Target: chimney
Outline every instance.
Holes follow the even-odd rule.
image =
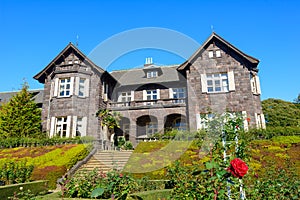
[[[147,57],[145,60],[144,68],[145,67],[146,67],[154,64],[153,63],[152,57]]]

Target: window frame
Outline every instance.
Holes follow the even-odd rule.
[[[156,122],[154,122],[150,121],[152,122],[147,122],[146,125],[146,135],[149,136],[154,134],[158,132],[158,123]]]
[[[175,100],[174,99],[174,103],[183,103],[185,102],[186,94],[186,89],[183,87],[179,88],[172,88],[172,96]],[[179,95],[178,96],[178,97],[175,96]],[[183,95],[182,96],[182,97],[179,96]],[[183,91],[178,91],[181,90]]]
[[[68,125],[68,117],[66,116],[62,116],[64,117],[56,117],[55,130],[55,135],[59,136],[60,137],[67,137]]]
[[[72,83],[73,85],[71,78],[72,77],[67,77],[63,78],[59,78],[58,85],[58,97],[70,97],[72,93]],[[67,93],[68,91],[68,95]],[[62,82],[63,81],[65,82]]]
[[[220,72],[222,73],[216,73],[206,74],[206,79],[207,93],[220,93],[229,92],[229,78],[228,73]]]
[[[156,70],[151,70],[153,71],[148,71],[147,74],[147,78],[156,78],[158,75],[158,71]]]

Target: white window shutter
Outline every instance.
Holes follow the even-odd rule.
[[[122,102],[122,92],[118,92],[118,102]]]
[[[173,93],[173,88],[169,88],[169,97],[170,99],[174,98]]]
[[[50,133],[50,138],[52,138],[54,136],[55,132],[55,126],[56,118],[55,117],[51,117]]]
[[[70,95],[73,95],[74,91],[74,77],[71,77],[70,80]]]
[[[53,96],[56,96],[54,97],[58,96],[59,80],[58,78],[55,78],[54,83],[54,92]]]
[[[255,76],[256,92],[257,94],[261,94],[260,81],[258,76]]]
[[[264,114],[261,114],[261,123],[262,129],[266,129],[266,126]]]
[[[86,136],[87,130],[87,117],[83,117],[82,120],[82,134],[81,132],[82,135],[80,136]]]
[[[73,116],[73,120],[72,133],[72,137],[76,137],[76,133],[77,129],[76,131],[77,125],[77,116]]]
[[[84,95],[85,97],[89,97],[89,79],[86,79],[84,83]]]
[[[143,90],[143,100],[147,100],[147,91],[145,90]]]
[[[105,84],[103,80],[102,85],[102,98],[104,98],[104,93],[105,87],[104,83]]]
[[[134,91],[131,91],[131,101],[134,101]]]
[[[78,97],[79,93],[79,84],[80,78],[79,77],[75,77],[75,95],[77,95]]]
[[[247,116],[247,112],[246,111],[242,111],[242,112],[243,121],[244,131],[248,131],[248,125]]]
[[[50,89],[49,100],[50,98],[51,100],[54,95],[54,90],[55,84],[52,80],[50,83]]]
[[[67,116],[67,123],[66,136],[67,138],[70,137],[71,123],[71,116]]]
[[[207,88],[207,84],[206,75],[205,74],[201,74],[200,76],[201,80],[201,84],[202,90],[203,93],[207,93],[208,92]]]
[[[197,130],[202,129],[201,122],[201,118],[200,113],[197,113],[196,116],[196,126]]]
[[[234,91],[235,89],[234,73],[233,71],[229,71],[228,74],[229,89],[229,91]]]
[[[255,118],[256,128],[260,128],[259,125],[259,121],[257,113],[253,113],[255,114]]]
[[[157,99],[160,99],[160,89],[155,90],[157,91]]]

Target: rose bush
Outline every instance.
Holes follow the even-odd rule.
[[[247,175],[248,170],[248,166],[247,165],[244,161],[239,158],[237,158],[233,159],[230,163],[230,167],[226,169],[234,176],[238,178],[242,178],[246,173]]]

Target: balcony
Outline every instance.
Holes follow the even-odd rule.
[[[108,104],[108,108],[114,110],[126,110],[145,109],[163,108],[174,107],[185,107],[186,105],[185,100],[187,99],[183,98],[179,98],[177,99],[173,98],[171,99],[167,99],[147,100],[139,100],[127,102],[109,102]]]

